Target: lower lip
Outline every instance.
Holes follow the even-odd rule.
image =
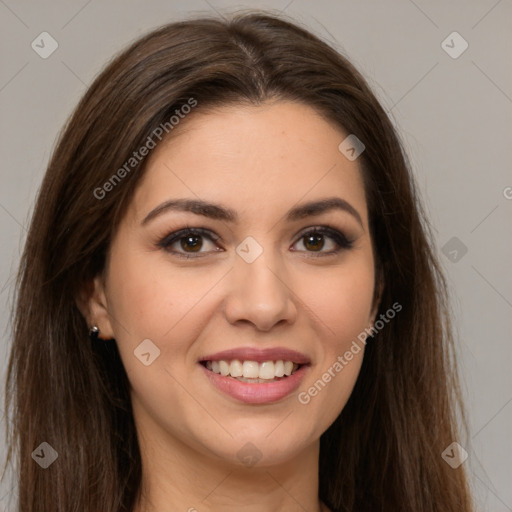
[[[286,397],[295,391],[299,386],[308,368],[308,365],[303,365],[295,372],[291,375],[278,381],[274,381],[266,383],[248,383],[239,381],[235,378],[223,376],[212,371],[200,364],[201,367],[210,381],[217,389],[230,396],[244,403],[257,404],[264,404],[277,401]]]

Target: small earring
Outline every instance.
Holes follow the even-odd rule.
[[[95,325],[91,327],[89,331],[89,337],[93,340],[97,340],[99,336],[99,331],[100,333],[98,326]]]

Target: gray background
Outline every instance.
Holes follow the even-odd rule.
[[[0,224],[2,233],[0,275],[0,319],[3,337],[0,346],[0,376],[3,382],[10,339],[9,312],[14,275],[36,194],[59,130],[89,84],[110,57],[135,38],[162,23],[197,14],[226,14],[238,8],[261,7],[282,10],[347,55],[368,79],[402,136],[436,233],[437,248],[449,279],[459,338],[459,358],[470,417],[471,438],[462,444],[470,455],[466,461],[479,509],[493,512],[512,511],[512,406],[511,345],[512,279],[509,271],[512,252],[509,218],[512,212],[511,134],[512,118],[512,4],[510,0],[491,0],[450,2],[417,0],[369,1],[320,1],[290,0],[263,2],[131,0],[127,1],[70,0],[30,1],[0,0],[1,64],[0,68],[1,150]],[[43,30],[50,33],[60,46],[47,60],[40,57],[30,45]],[[456,30],[470,45],[457,59],[448,55],[440,44]],[[10,510],[11,484],[6,480],[0,488],[0,510]],[[0,463],[5,457],[5,440],[1,440]],[[448,42],[456,50],[461,47],[458,41]],[[469,249],[463,256],[461,243]]]

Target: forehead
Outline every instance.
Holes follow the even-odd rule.
[[[259,106],[235,105],[223,107],[204,113],[197,111],[184,120],[178,130],[154,149],[148,158],[145,174],[138,185],[133,202],[134,214],[139,217],[160,202],[181,197],[205,199],[224,204],[229,204],[232,208],[261,215],[263,211],[277,215],[280,208],[288,208],[300,201],[336,195],[348,200],[359,209],[362,217],[367,217],[363,182],[358,161],[350,161],[337,148],[348,134],[327,120],[311,107],[300,103],[280,101]]]

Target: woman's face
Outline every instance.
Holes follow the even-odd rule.
[[[356,338],[373,321],[374,263],[363,183],[358,161],[349,161],[337,147],[347,136],[303,103],[281,102],[259,106],[232,106],[207,114],[194,113],[175,130],[178,135],[152,150],[146,172],[111,244],[104,280],[96,279],[95,321],[105,337],[115,337],[129,379],[135,420],[144,442],[177,447],[240,465],[258,459],[261,466],[287,461],[314,445],[347,403],[360,369],[365,346]],[[260,381],[244,382],[235,376],[242,372],[247,378],[262,377]],[[321,201],[338,201],[337,206],[323,209]],[[291,369],[298,371],[291,376],[273,377]],[[161,207],[171,200],[176,206]]]

